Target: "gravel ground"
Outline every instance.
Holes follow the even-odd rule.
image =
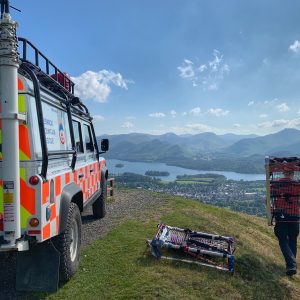
[[[95,240],[100,238],[103,236],[120,223],[125,220],[134,218],[143,219],[146,212],[150,209],[164,204],[164,201],[158,196],[142,190],[134,190],[132,191],[116,191],[113,199],[108,201],[106,208],[107,208],[107,213],[105,218],[98,220],[93,219],[91,208],[84,212],[82,216],[82,244],[83,248],[87,246]],[[0,253],[0,299],[29,299],[31,298],[29,293],[24,293],[16,292],[15,287],[16,263],[16,257],[14,253]]]

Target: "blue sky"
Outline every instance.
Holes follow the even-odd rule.
[[[248,134],[253,133],[261,135],[272,133],[287,127],[300,129],[300,2],[296,0],[283,1],[273,0],[253,0],[249,1],[229,0],[89,0],[82,1],[75,0],[12,0],[11,4],[21,9],[23,13],[11,12],[19,24],[18,34],[30,40],[62,69],[68,72],[76,82],[77,92],[95,117],[95,126],[98,135],[137,132],[156,134],[171,132],[179,134],[194,134],[204,132]]]

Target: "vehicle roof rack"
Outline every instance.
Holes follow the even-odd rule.
[[[25,38],[19,37],[18,40],[22,50],[20,54],[20,59],[22,63],[32,70],[41,84],[43,86],[52,92],[56,94],[61,97],[65,98],[71,105],[76,110],[82,114],[90,118],[89,112],[86,106],[81,102],[79,98],[74,95],[74,88],[75,84],[70,77],[63,72],[51,61],[36,47],[29,41]],[[29,54],[34,56],[34,62],[30,61],[28,58]],[[50,72],[53,71],[53,74]]]
[[[20,55],[21,64],[19,70],[23,74],[33,81],[33,85],[38,115],[39,128],[42,145],[42,162],[41,177],[46,180],[49,156],[55,156],[59,155],[72,154],[73,156],[71,164],[71,168],[74,170],[76,162],[76,154],[74,137],[71,113],[72,110],[88,118],[89,119],[93,137],[95,142],[94,145],[96,152],[97,159],[99,160],[99,151],[93,123],[91,121],[92,119],[86,106],[81,102],[79,98],[74,95],[74,89],[75,83],[59,69],[41,52],[30,42],[23,38],[19,37],[18,40],[22,47],[22,55]],[[43,111],[41,103],[40,90],[40,84],[49,91],[56,94],[61,103],[66,105],[70,130],[72,146],[72,150],[52,151],[48,151],[43,121]],[[29,51],[33,51],[35,59],[34,63],[28,60],[27,54],[28,54],[28,48],[32,48]],[[40,62],[41,57],[44,61],[45,65],[45,70],[41,69]],[[50,66],[54,70],[54,74],[50,74]],[[68,85],[66,85],[66,81],[68,81]]]

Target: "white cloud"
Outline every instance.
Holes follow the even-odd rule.
[[[265,105],[273,106],[274,105],[277,103],[278,103],[279,99],[277,98],[275,98],[271,100],[266,100],[262,103]]]
[[[161,112],[154,112],[156,113],[151,113],[150,112],[149,117],[157,118],[161,118],[165,117],[165,114]]]
[[[200,107],[196,107],[190,110],[190,114],[194,116],[199,116],[201,113],[201,108]]]
[[[265,122],[258,124],[258,127],[261,128],[267,128],[280,127],[287,126],[289,122],[288,120],[282,119],[278,119],[280,120],[276,120]]]
[[[198,66],[197,67],[193,61],[188,59],[184,59],[181,65],[177,68],[179,71],[179,76],[184,79],[191,81],[194,87],[198,86],[202,86],[204,90],[218,90],[218,85],[223,78],[225,74],[228,74],[230,70],[229,65],[223,62],[223,55],[217,50],[213,50],[213,58],[212,60]]]
[[[216,117],[222,116],[226,116],[229,112],[228,110],[224,110],[220,108],[215,108],[217,109],[212,108],[208,110],[207,113],[211,115],[218,116]]]
[[[295,118],[297,119],[286,120],[288,119],[279,119],[271,121],[265,122],[258,124],[258,127],[261,128],[275,128],[282,127],[291,128],[295,128],[300,126],[300,118]]]
[[[298,53],[300,50],[300,42],[297,40],[295,40],[293,44],[289,46],[289,50],[290,50],[295,53]]]
[[[186,116],[187,114],[187,112],[183,112],[182,115],[182,116]]]
[[[204,72],[207,68],[208,67],[204,64],[202,65],[200,65],[198,69],[200,73]]]
[[[173,118],[175,118],[177,114],[178,113],[174,110],[171,110],[170,113]]]
[[[199,133],[204,132],[212,131],[212,128],[207,125],[199,123],[197,124],[189,124],[185,125],[185,129],[187,129],[187,131],[191,132],[195,132]]]
[[[123,123],[121,127],[124,128],[129,129],[135,126],[132,124],[134,123],[127,121],[124,123]]]
[[[248,106],[250,106],[254,105],[254,101],[249,101],[248,104]]]
[[[205,132],[210,132],[214,131],[214,129],[207,125],[198,123],[200,124],[188,124],[184,125],[181,127],[171,127],[170,130],[175,133],[178,134],[195,134]]]
[[[239,128],[242,126],[240,124],[236,123],[232,125],[234,126],[232,127]]]
[[[260,113],[259,118],[267,118],[269,116],[266,114],[261,114]]]
[[[276,107],[279,112],[286,112],[290,110],[290,109],[286,103],[283,103],[276,106]]]
[[[210,84],[207,88],[207,89],[212,91],[213,90],[217,90],[217,86],[216,83],[212,83],[214,84]]]
[[[75,84],[76,84],[75,89],[75,94],[81,98],[81,99],[86,100],[92,99],[97,102],[105,102],[111,91],[111,85],[114,85],[123,89],[128,89],[127,83],[132,83],[134,82],[124,79],[120,73],[116,73],[112,71],[108,70],[101,70],[97,72],[91,71],[87,71],[79,76],[77,77],[71,77]]]
[[[180,77],[185,78],[193,78],[195,75],[194,66],[193,62],[185,58],[181,66],[177,67],[177,68],[180,72]]]
[[[103,116],[99,115],[94,115],[93,118],[94,121],[97,122],[101,122],[105,120],[105,118]]]
[[[295,127],[299,127],[300,125],[300,118],[298,118],[290,120],[289,125],[289,127],[293,127],[291,128]]]
[[[213,53],[214,59],[208,63],[210,68],[211,68],[212,72],[217,72],[219,69],[219,67],[222,61],[223,55],[222,56],[218,50],[214,50]]]

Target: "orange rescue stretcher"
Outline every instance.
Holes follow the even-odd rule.
[[[266,201],[268,225],[273,225],[273,221],[280,222],[299,222],[300,214],[300,158],[296,157],[286,157],[282,158],[274,157],[266,157],[265,161],[266,175]]]
[[[191,231],[193,230],[169,226],[162,223],[158,225],[158,229],[153,239],[146,241],[150,247],[151,254],[158,259],[164,259],[206,266],[229,272],[233,275],[234,271],[234,240],[232,237],[223,236],[201,232]],[[163,248],[165,248],[167,253],[164,256]],[[172,256],[166,255],[171,253]]]

